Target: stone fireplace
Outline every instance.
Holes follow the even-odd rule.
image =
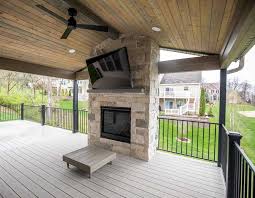
[[[107,90],[93,89],[89,90],[89,144],[94,144],[110,150],[145,160],[149,160],[155,154],[157,143],[157,134],[158,124],[157,119],[159,106],[158,91],[159,82],[158,81],[158,68],[157,64],[159,60],[159,46],[151,39],[145,36],[123,35],[120,39],[116,40],[107,39],[93,49],[92,55],[96,55],[114,50],[121,47],[127,47],[130,66],[131,77],[133,86],[133,89],[115,89]]]

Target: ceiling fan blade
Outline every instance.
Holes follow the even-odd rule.
[[[36,6],[45,12],[46,12],[52,16],[58,19],[64,23],[67,24],[68,23],[67,20],[55,13],[43,6],[44,5],[37,4]]]
[[[106,26],[97,25],[83,24],[77,24],[77,28],[84,29],[93,30],[97,31],[108,32],[108,27]]]
[[[72,30],[72,28],[68,27],[67,28],[61,37],[61,39],[67,39],[67,38],[71,32]]]

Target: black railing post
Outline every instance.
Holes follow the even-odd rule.
[[[41,124],[44,125],[45,125],[45,119],[46,107],[47,106],[43,105],[41,107]]]
[[[24,120],[24,103],[21,103],[20,110],[21,108],[21,110],[20,114],[21,113],[20,117],[21,115],[21,120]]]
[[[228,137],[228,141],[227,160],[226,171],[227,169],[226,185],[227,189],[226,190],[227,194],[227,198],[233,198],[234,196],[235,182],[234,184],[235,174],[237,172],[236,167],[235,148],[235,142],[239,145],[240,145],[240,141],[242,137],[240,133],[234,132],[229,132]]]
[[[225,125],[225,121],[226,107],[226,94],[227,76],[227,70],[225,69],[221,69],[220,72],[220,97],[219,114],[219,128],[218,145],[218,167],[222,166],[221,165],[222,149],[222,125]]]
[[[79,125],[78,120],[78,85],[77,80],[74,80],[73,83],[73,133],[77,132],[78,130],[78,123]]]

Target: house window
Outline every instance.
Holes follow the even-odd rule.
[[[166,92],[173,91],[173,88],[170,88],[169,87],[165,88],[165,90]]]
[[[79,92],[78,90],[79,94],[82,94],[82,88],[80,87],[78,88]]]
[[[165,109],[172,109],[173,105],[173,102],[171,101],[165,101]]]
[[[188,91],[189,89],[190,88],[186,86],[185,88],[184,86],[184,91]]]

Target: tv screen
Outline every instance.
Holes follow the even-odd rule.
[[[130,72],[130,68],[129,64],[127,51],[126,47],[124,47],[105,54],[94,57],[87,60],[86,61],[91,82],[93,90],[94,89],[116,89],[131,88]]]

